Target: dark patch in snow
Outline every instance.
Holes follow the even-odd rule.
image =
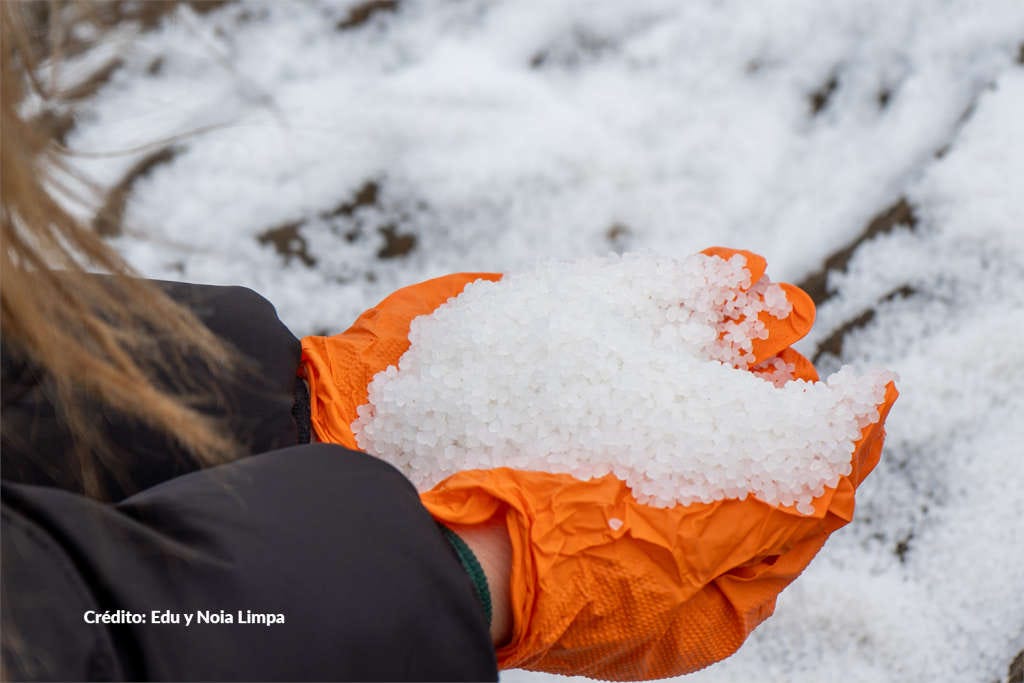
[[[401,232],[395,223],[388,223],[377,228],[378,233],[383,237],[384,243],[377,253],[377,257],[381,259],[389,259],[404,256],[412,252],[418,244],[418,238],[414,233]],[[354,197],[322,215],[324,219],[353,216],[360,208],[379,206],[380,192],[380,186],[376,180],[367,180],[357,191]],[[356,226],[347,231],[343,235],[347,242],[352,243],[360,239],[363,235],[362,228]]]
[[[860,234],[851,243],[830,255],[826,260],[822,268],[804,279],[798,286],[810,295],[816,305],[820,305],[832,295],[827,286],[827,276],[830,271],[844,270],[853,254],[862,243],[878,235],[890,232],[897,226],[904,225],[914,228],[917,224],[917,219],[913,209],[905,197],[901,197],[898,201],[875,216]]]
[[[154,27],[167,15],[177,10],[179,6],[184,5],[199,14],[206,14],[227,4],[233,0],[186,0],[185,2],[169,0],[158,0],[146,2],[140,2],[133,0],[119,0],[115,2],[93,3],[97,5],[110,5],[113,13],[115,22],[126,21],[139,21],[144,29],[149,29]]]
[[[383,12],[396,12],[398,5],[397,0],[369,0],[353,7],[345,18],[340,20],[336,25],[336,29],[340,31],[348,30],[356,28],[366,23],[374,16]]]
[[[378,202],[380,188],[377,182],[373,180],[368,180],[357,190],[355,195],[352,200],[347,200],[334,208],[323,214],[323,218],[328,219],[343,216],[350,216],[354,214],[356,210],[362,207],[375,206]]]
[[[875,318],[875,312],[872,310],[867,310],[852,320],[846,322],[819,344],[812,359],[812,363],[817,363],[826,353],[837,357],[841,356],[842,348],[846,335],[852,331],[863,327],[869,324]]]
[[[762,61],[756,58],[755,58],[748,61],[744,69],[746,73],[752,75],[758,73],[762,69],[763,65]]]
[[[418,240],[416,235],[412,233],[400,233],[395,225],[388,225],[378,228],[379,233],[384,237],[384,244],[377,253],[377,257],[381,259],[389,259],[404,256],[408,254],[415,249]]]
[[[245,5],[236,16],[236,22],[239,24],[246,24],[267,19],[269,16],[269,12],[266,6]]]
[[[95,44],[92,39],[79,37],[91,35],[95,30],[102,32],[126,22],[136,23],[143,30],[152,29],[167,15],[177,11],[183,4],[199,14],[205,14],[234,0],[150,0],[143,2],[136,0],[106,0],[102,2],[44,2],[38,1],[17,3],[26,22],[26,31],[29,36],[51,36],[51,21],[53,12],[57,12],[63,29],[59,40],[41,39],[29,41],[27,47],[32,52],[33,61],[41,62],[53,54],[58,54],[65,58],[74,57],[88,50]],[[88,30],[78,31],[79,26]]]
[[[146,69],[146,73],[151,76],[157,76],[161,74],[164,68],[165,61],[163,56],[158,56],[150,62]]]
[[[811,361],[817,363],[824,355],[828,354],[840,358],[846,335],[853,331],[865,327],[875,318],[875,310],[872,308],[862,313],[855,318],[845,323],[819,344]],[[876,305],[896,299],[909,297],[915,294],[917,290],[907,284],[881,297]]]
[[[832,97],[838,88],[839,82],[838,75],[834,72],[825,83],[821,87],[810,94],[810,104],[812,117],[822,112],[828,105]]]
[[[891,301],[900,298],[907,298],[917,294],[917,289],[908,285],[903,286],[890,292],[880,299],[880,303]]]
[[[628,250],[629,244],[634,233],[630,226],[617,222],[611,225],[605,232],[605,237],[614,252],[620,254]]]
[[[950,150],[954,141],[959,133],[971,119],[976,111],[978,102],[983,92],[997,90],[998,86],[995,81],[987,83],[983,88],[976,91],[972,99],[958,118],[957,122],[947,142],[937,149],[934,154],[934,158],[940,160],[944,158]]]
[[[131,167],[119,183],[108,191],[103,205],[99,210],[93,220],[93,226],[99,235],[108,237],[119,236],[123,230],[123,216],[127,201],[136,182],[151,172],[155,168],[171,161],[181,152],[180,148],[168,146],[153,152],[143,157]]]
[[[965,109],[959,118],[957,124],[958,129],[963,127],[966,122],[968,122],[975,112],[978,104],[978,98],[976,95]],[[991,83],[985,88],[987,89],[991,89]]]
[[[893,91],[884,85],[877,94],[877,102],[880,110],[884,110],[889,106]]]
[[[332,209],[322,214],[321,217],[327,220],[343,217],[352,217],[359,208],[377,206],[380,192],[379,184],[373,180],[368,180],[361,185],[351,200],[346,200]],[[343,233],[346,242],[353,243],[363,236],[362,228],[357,225]]]
[[[265,245],[271,244],[277,253],[285,257],[286,263],[290,263],[294,258],[298,258],[306,267],[312,267],[317,264],[317,260],[308,250],[308,243],[299,231],[305,221],[294,221],[266,230],[257,236],[258,243]]]
[[[380,206],[381,189],[377,180],[367,180],[357,190],[352,198],[344,201],[332,209],[320,214],[320,218],[327,221],[340,218],[349,218],[355,215],[360,209]],[[417,247],[418,239],[415,234],[400,231],[399,225],[392,221],[378,227],[377,232],[383,237],[383,244],[376,254],[379,259],[391,259],[407,255]],[[354,243],[364,237],[363,227],[356,224],[341,234],[348,243]]]
[[[906,561],[906,557],[910,549],[910,543],[914,536],[913,532],[911,531],[903,538],[897,541],[892,551],[903,565]]]
[[[586,62],[595,60],[615,50],[616,46],[615,42],[607,37],[599,35],[584,27],[576,27],[566,39],[539,50],[529,59],[530,68],[539,69],[551,66],[566,68],[577,68]]]
[[[57,98],[66,101],[72,101],[81,100],[90,97],[109,81],[113,74],[124,64],[120,58],[114,58],[82,81],[57,94]]]
[[[1024,66],[1024,42],[1022,42],[1019,47],[1018,54],[1016,59],[1016,63],[1020,65]]]
[[[296,220],[272,227],[258,234],[257,239],[260,244],[271,246],[289,261],[296,258],[308,267],[314,267],[319,261],[310,251],[308,243],[301,233],[306,220]],[[353,196],[331,209],[318,214],[318,220],[328,221],[353,217],[360,209],[379,206],[380,186],[376,180],[367,180],[359,187]],[[413,251],[419,242],[416,234],[401,231],[398,223],[389,222],[379,226],[376,230],[384,241],[376,254],[377,258],[384,260],[405,256]],[[341,234],[349,244],[359,241],[365,234],[362,226],[357,223]],[[365,276],[369,282],[374,282],[376,276],[369,273]],[[331,226],[337,235],[342,226]],[[351,279],[346,277],[343,281],[347,282]]]
[[[1024,649],[1018,653],[1009,666],[1006,683],[1024,683]],[[1024,46],[1022,46],[1022,54],[1024,54]]]

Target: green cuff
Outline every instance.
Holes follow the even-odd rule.
[[[491,596],[486,576],[478,560],[469,547],[456,533],[439,523],[438,526],[455,551],[461,563],[472,581],[477,596],[484,609],[486,615],[488,629],[491,625],[493,614]]]

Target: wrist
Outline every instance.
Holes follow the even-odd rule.
[[[503,523],[499,521],[480,525],[466,526],[454,524],[444,525],[466,544],[476,559],[483,572],[490,597],[491,609],[490,631],[493,644],[497,647],[504,645],[512,638],[512,622],[510,598],[510,581],[512,550],[508,533]]]

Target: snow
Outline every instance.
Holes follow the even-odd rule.
[[[132,184],[118,247],[142,271],[155,277],[248,285],[270,298],[296,334],[339,331],[394,288],[451,271],[526,269],[539,257],[571,258],[639,248],[678,257],[718,243],[765,254],[774,280],[800,282],[902,196],[912,205],[917,224],[898,227],[860,245],[844,272],[829,277],[835,295],[820,307],[817,326],[798,349],[810,355],[844,324],[871,310],[872,320],[846,335],[839,358],[824,356],[818,367],[826,375],[842,363],[879,365],[898,372],[902,394],[888,420],[889,437],[882,463],[859,490],[857,519],[834,536],[803,576],[781,595],[777,611],[735,656],[690,680],[1000,681],[1024,643],[1024,524],[1021,517],[1024,355],[1017,337],[1024,329],[1024,66],[1024,6],[1017,0],[823,0],[635,2],[437,0],[403,4],[351,30],[336,30],[357,2],[235,4],[201,16],[185,10],[119,50],[124,65],[99,93],[81,106],[68,146],[89,153],[118,152],[149,144],[174,144],[177,154]],[[76,164],[104,186],[113,186],[146,152],[79,156]],[[316,263],[278,253],[258,235],[290,224]],[[378,259],[390,235],[416,235],[408,254]],[[544,680],[544,675],[506,672],[509,681]],[[378,190],[373,201],[353,201],[370,184]]]

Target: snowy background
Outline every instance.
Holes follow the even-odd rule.
[[[95,221],[137,268],[153,277],[250,286],[270,299],[297,335],[341,332],[359,312],[400,286],[451,271],[521,269],[537,259],[644,250],[683,256],[710,245],[740,246],[766,255],[772,279],[802,284],[819,304],[818,324],[799,346],[827,375],[841,363],[882,365],[899,373],[901,396],[890,416],[884,462],[859,490],[857,519],[834,537],[738,654],[687,681],[1024,681],[1024,496],[1024,13],[1021,0],[523,1],[373,2],[261,2],[178,10],[146,30],[125,22],[99,48],[63,63],[55,79],[69,85],[101,69],[103,75],[75,105],[64,136],[78,166],[105,190]],[[552,678],[516,671],[501,678],[521,682]]]

